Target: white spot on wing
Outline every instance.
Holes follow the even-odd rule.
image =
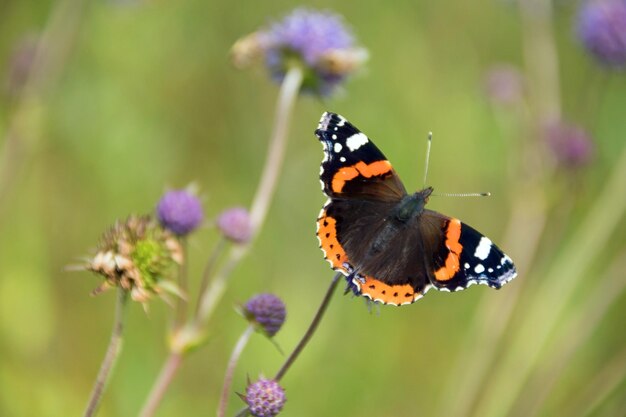
[[[369,142],[369,141],[366,135],[362,133],[356,133],[348,138],[346,141],[346,144],[350,150],[350,151],[354,151],[358,149],[362,146]]]
[[[492,245],[492,241],[486,237],[483,236],[480,241],[475,251],[474,256],[482,260],[485,260],[488,256],[490,252]]]
[[[340,153],[343,147],[341,144],[342,143],[335,143],[334,146],[334,152],[336,153]]]
[[[346,158],[342,156],[340,158],[341,163],[342,162],[346,162]]]
[[[485,267],[481,264],[478,264],[474,269],[475,272],[477,273],[481,273],[485,271]]]

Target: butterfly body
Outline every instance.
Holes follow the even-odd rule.
[[[445,291],[457,291],[476,283],[498,288],[515,277],[516,271],[511,259],[488,239],[472,228],[455,219],[425,208],[433,189],[429,187],[409,195],[389,162],[372,141],[344,118],[334,113],[324,113],[316,133],[324,148],[324,158],[320,171],[320,182],[328,200],[322,209],[317,222],[317,234],[323,254],[332,268],[345,274],[354,292],[381,303],[397,305],[409,304],[420,298],[432,287]]]

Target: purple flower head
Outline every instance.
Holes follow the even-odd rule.
[[[329,94],[351,73],[355,71],[363,62],[366,58],[366,51],[356,47],[353,35],[345,25],[341,16],[328,11],[319,11],[302,8],[298,8],[281,20],[272,24],[267,30],[263,31],[266,46],[265,55],[266,63],[274,79],[281,82],[291,65],[300,65],[304,71],[303,90],[324,95]]]
[[[276,381],[261,377],[259,380],[247,386],[244,400],[248,405],[251,414],[255,417],[273,417],[279,414],[283,407],[286,400],[285,391]]]
[[[558,163],[564,167],[569,168],[577,168],[588,164],[592,159],[594,152],[594,144],[590,136],[585,130],[578,126],[561,122],[553,124],[547,127],[546,132],[546,137],[547,143]]]
[[[487,71],[484,80],[484,87],[485,93],[490,100],[495,104],[506,106],[518,103],[522,100],[524,92],[523,77],[520,71],[514,66],[507,64],[495,65]]]
[[[578,34],[587,50],[600,62],[608,67],[619,68],[626,68],[626,0],[590,0],[583,5],[578,16]]]
[[[274,336],[279,330],[283,324],[286,318],[286,309],[284,304],[280,298],[272,294],[267,293],[254,296],[244,305],[244,316],[257,325],[270,337]]]
[[[198,227],[204,218],[202,206],[197,196],[186,190],[182,189],[180,190],[172,190],[165,193],[158,203],[156,210],[159,221],[163,227],[180,236],[186,235]]]
[[[240,207],[235,207],[224,210],[217,219],[217,226],[225,237],[237,243],[243,244],[248,242],[252,236],[252,227],[247,209]]]

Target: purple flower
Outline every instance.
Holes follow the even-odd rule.
[[[580,11],[578,17],[578,33],[586,49],[599,61],[608,67],[621,68],[626,67],[626,0],[594,0],[585,2]]]
[[[240,244],[243,244],[248,242],[252,236],[252,227],[247,209],[240,207],[234,207],[223,211],[217,219],[217,226],[226,238]]]
[[[286,309],[284,304],[280,298],[272,294],[267,293],[254,296],[244,305],[244,313],[246,317],[261,328],[270,337],[274,336],[279,330],[285,321],[286,315]]]
[[[560,122],[548,126],[546,130],[546,137],[547,143],[558,163],[563,166],[569,168],[577,168],[588,164],[592,159],[594,152],[594,144],[589,134],[581,127],[571,124]]]
[[[156,210],[158,219],[162,226],[180,236],[186,235],[198,227],[201,223],[203,219],[203,210],[199,199],[189,191],[183,189],[181,190],[172,190],[165,193],[158,203]]]
[[[303,70],[302,90],[328,96],[352,73],[359,69],[367,57],[367,51],[355,45],[355,41],[351,32],[345,25],[341,16],[328,11],[318,11],[299,7],[281,20],[273,23],[268,28],[257,31],[237,41],[232,49],[232,58],[237,68],[245,67],[258,58],[263,57],[272,77],[279,82],[283,80],[288,70],[297,66]]]
[[[500,64],[492,66],[487,72],[484,79],[484,87],[485,93],[490,100],[497,104],[505,106],[518,103],[522,100],[524,92],[523,77],[520,71],[514,66],[507,64]]]
[[[285,391],[276,381],[267,379],[261,377],[259,380],[247,386],[244,400],[248,405],[251,414],[256,417],[273,417],[279,414],[283,407],[286,400]]]

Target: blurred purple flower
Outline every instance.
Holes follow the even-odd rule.
[[[224,210],[217,219],[217,226],[225,237],[237,243],[242,244],[247,243],[252,236],[252,227],[247,209],[240,207],[235,207]]]
[[[586,49],[601,63],[608,67],[621,68],[626,67],[626,0],[588,0],[581,8],[578,17],[578,33]]]
[[[181,190],[172,190],[165,193],[158,203],[156,210],[158,219],[162,226],[180,236],[186,235],[198,227],[204,218],[202,206],[197,196],[186,190]]]
[[[571,124],[561,122],[555,123],[547,127],[546,132],[546,139],[549,147],[559,164],[568,168],[577,168],[588,164],[592,159],[594,152],[594,144],[589,134],[581,127]]]
[[[367,51],[356,46],[353,34],[346,26],[341,16],[329,11],[318,11],[299,7],[281,20],[273,23],[267,29],[258,31],[238,41],[233,48],[233,58],[237,66],[245,66],[255,57],[264,55],[267,66],[274,80],[281,82],[289,68],[295,65],[301,66],[304,71],[303,90],[324,95],[332,93],[348,76],[359,68],[367,58]]]
[[[247,318],[264,330],[267,335],[271,337],[275,335],[282,326],[286,318],[286,307],[280,298],[272,294],[267,293],[254,296],[244,305],[244,313]]]
[[[499,64],[491,67],[486,73],[484,79],[484,91],[488,98],[495,104],[506,106],[518,103],[522,100],[524,92],[524,87],[523,76],[519,69],[512,65],[506,64]]]
[[[8,70],[6,75],[5,86],[8,93],[13,96],[17,95],[26,84],[30,75],[33,70],[33,66],[37,52],[38,44],[39,40],[37,36],[31,34],[20,39],[15,45],[8,62]]]
[[[279,414],[283,407],[286,400],[285,392],[278,382],[261,377],[258,381],[248,385],[246,389],[246,394],[243,398],[248,405],[251,414],[255,417],[273,417]]]

